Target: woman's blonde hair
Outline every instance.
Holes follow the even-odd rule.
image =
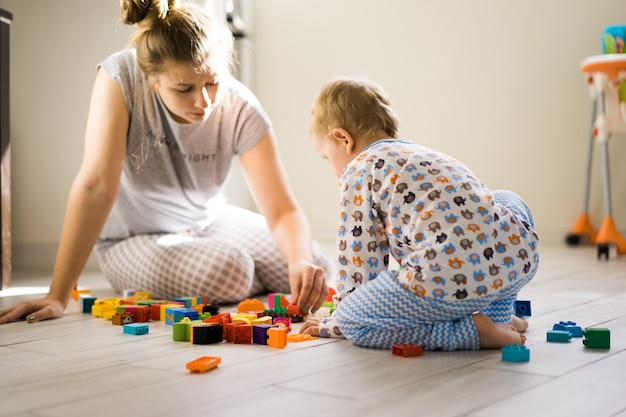
[[[198,72],[205,72],[209,69],[218,74],[229,74],[232,64],[233,36],[225,23],[212,19],[202,8],[191,2],[177,4],[176,0],[121,0],[121,15],[123,22],[130,25],[137,24],[137,29],[129,44],[136,49],[138,64],[146,74],[151,75],[162,73],[172,61],[189,65]]]
[[[329,134],[333,128],[343,128],[353,136],[371,138],[382,131],[390,138],[396,138],[398,134],[398,119],[393,109],[389,98],[381,86],[370,80],[363,78],[350,78],[343,77],[330,80],[323,85],[314,102],[311,110],[312,118],[312,128],[319,133],[325,135]]]

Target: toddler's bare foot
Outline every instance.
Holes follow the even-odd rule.
[[[492,349],[501,348],[510,344],[518,344],[523,345],[527,338],[522,334],[513,326],[507,323],[495,323],[488,317],[481,313],[476,313],[472,316],[478,333],[480,346],[481,349]]]
[[[522,318],[516,316],[512,316],[512,321],[511,319],[510,325],[514,327],[519,333],[521,333],[525,332],[528,327],[528,321]]]

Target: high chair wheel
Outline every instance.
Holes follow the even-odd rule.
[[[583,234],[573,233],[568,233],[570,234],[566,235],[565,241],[567,245],[572,246],[576,246],[589,243],[589,237]]]
[[[608,244],[598,244],[597,251],[597,258],[600,259],[604,256],[607,261],[608,261],[609,257],[609,253],[610,245]]]

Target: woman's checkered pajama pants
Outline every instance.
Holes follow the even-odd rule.
[[[154,298],[171,299],[178,297],[206,295],[211,302],[216,304],[237,302],[261,292],[275,292],[290,293],[290,289],[287,264],[277,247],[263,217],[256,213],[231,206],[206,230],[194,236],[182,236],[167,234],[151,234],[137,235],[110,245],[102,243],[96,247],[101,269],[115,290],[133,289],[151,292]],[[321,247],[314,242],[314,257],[317,264],[325,269],[328,275],[331,271],[331,263]]]

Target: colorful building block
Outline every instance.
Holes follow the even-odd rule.
[[[291,319],[287,317],[277,317],[273,318],[272,323],[278,326],[283,326],[289,330],[290,332],[291,328]]]
[[[296,333],[294,334],[288,334],[287,337],[287,341],[290,342],[301,342],[313,340],[317,339],[317,337],[315,337],[309,334]]]
[[[276,326],[268,324],[261,324],[257,325],[252,325],[252,339],[253,343],[266,345],[268,336],[267,335],[267,331],[268,329]]]
[[[530,359],[530,351],[525,345],[512,344],[504,347],[501,351],[501,357],[503,361],[514,362],[528,362]]]
[[[96,301],[97,299],[96,297],[91,295],[92,294],[79,294],[79,298],[80,310],[84,313],[92,314],[92,307]]]
[[[610,349],[610,330],[607,328],[585,328],[583,331],[583,345],[588,348],[593,349]]]
[[[233,337],[232,341],[236,344],[252,344],[252,325],[244,323],[231,323],[232,327]]]
[[[121,325],[119,326],[126,324],[134,323],[133,314],[125,311],[121,312],[116,311],[116,312],[112,317],[112,324],[115,325]]]
[[[238,304],[238,310],[237,308],[238,313],[257,312],[261,312],[266,309],[264,304],[259,300],[255,298],[251,299],[247,299],[243,301]]]
[[[123,331],[125,334],[140,335],[148,334],[149,332],[149,327],[147,324],[141,323],[131,323],[129,324],[124,324],[123,327]]]
[[[284,349],[287,344],[287,340],[288,328],[282,327],[273,327],[267,329],[267,345],[271,347]]]
[[[92,293],[90,289],[81,287],[75,287],[72,292],[72,298],[76,301],[78,301],[80,297],[81,293],[82,294],[88,295]]]
[[[423,346],[415,344],[392,344],[392,355],[405,357],[420,356],[423,354]]]
[[[526,300],[518,300],[514,301],[514,315],[520,317],[530,317],[531,315],[531,302]]]
[[[220,307],[215,305],[207,304],[201,304],[202,308],[201,312],[204,313],[209,313],[214,316],[220,314]]]
[[[546,340],[549,342],[557,342],[566,343],[571,341],[572,336],[570,332],[563,330],[548,330],[547,333]]]
[[[279,308],[284,307],[286,308],[290,303],[288,299],[288,295],[287,295],[283,293],[272,293],[268,294],[268,309],[275,309]]]
[[[167,318],[167,317],[166,313],[167,309],[181,308],[185,308],[184,303],[180,302],[167,302],[169,303],[160,304],[159,307],[160,312],[159,313],[159,320],[165,322]],[[173,312],[170,318],[173,323]]]
[[[198,324],[191,325],[190,340],[191,344],[202,344],[200,345],[219,343],[223,341],[223,328],[222,324],[215,324],[202,323]]]
[[[178,322],[182,320],[184,318],[188,318],[191,320],[198,320],[199,318],[199,314],[197,310],[196,310],[188,308],[184,309],[180,309],[175,311],[174,314],[174,322]]]
[[[263,317],[256,318],[251,321],[251,324],[273,324],[273,318],[270,316],[261,316]]]
[[[571,335],[573,337],[581,337],[583,336],[583,332],[581,327],[576,325],[576,323],[571,321],[560,321],[559,323],[555,324],[554,323],[553,330],[561,330],[568,331]]]
[[[216,368],[221,362],[221,358],[217,357],[203,356],[187,363],[186,368],[192,373],[196,372],[197,373],[204,373]]]

